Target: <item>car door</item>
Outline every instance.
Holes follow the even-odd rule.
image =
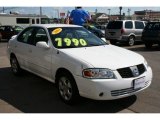
[[[51,76],[51,60],[52,52],[50,48],[48,49],[46,49],[36,46],[36,43],[42,41],[47,43],[48,45],[49,43],[47,33],[45,29],[40,27],[37,27],[33,38],[35,43],[30,48],[29,50],[30,54],[29,52],[30,64],[30,69],[35,72],[44,77],[50,78]]]
[[[23,68],[29,69],[30,63],[29,65],[30,61],[30,57],[29,59],[30,55],[30,47],[32,47],[32,45],[34,42],[32,38],[33,38],[34,28],[30,27],[26,29],[17,37],[17,41],[14,45],[14,47],[13,45],[16,55],[16,56],[22,68]]]
[[[142,32],[145,26],[144,22],[140,21],[136,21],[134,22],[135,24],[135,34],[136,40],[141,41]]]

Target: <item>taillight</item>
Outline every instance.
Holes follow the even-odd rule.
[[[123,34],[125,32],[123,28],[121,30],[121,34]]]

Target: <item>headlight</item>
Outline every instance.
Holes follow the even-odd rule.
[[[116,78],[114,74],[111,70],[104,68],[94,68],[96,69],[92,68],[94,69],[84,69],[82,73],[83,77],[87,78],[100,79],[115,79]]]

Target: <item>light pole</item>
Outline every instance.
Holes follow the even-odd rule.
[[[3,8],[3,14],[4,12],[4,6]]]
[[[40,7],[40,15],[39,24],[41,24],[42,12],[42,7]]]
[[[112,9],[108,9],[109,13],[108,16],[109,14],[109,21],[110,19],[110,10]]]
[[[120,11],[120,21],[122,18],[121,16],[122,6],[119,7]]]
[[[131,9],[128,8],[128,12],[127,10],[128,14],[128,18],[130,18],[130,13]]]

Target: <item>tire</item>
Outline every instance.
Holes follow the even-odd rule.
[[[135,37],[133,36],[129,36],[128,40],[128,44],[129,46],[133,46],[135,43]]]
[[[19,65],[18,61],[15,56],[11,56],[10,61],[12,72],[16,75],[20,75],[22,72],[22,70]]]
[[[115,41],[111,41],[110,39],[110,43],[113,45],[116,45],[117,42]]]
[[[2,36],[0,32],[0,43],[2,40]]]
[[[66,72],[62,73],[61,73],[57,79],[58,93],[63,102],[67,103],[65,104],[71,104],[69,105],[76,103],[79,96],[79,94],[77,86],[74,79],[70,73]]]
[[[144,43],[146,48],[149,49],[151,49],[153,44],[154,43]]]
[[[158,44],[159,48],[160,48],[160,41]]]

